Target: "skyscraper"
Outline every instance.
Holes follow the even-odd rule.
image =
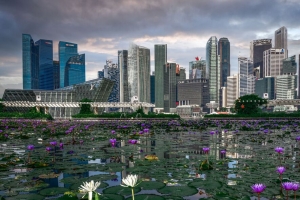
[[[218,44],[218,54],[220,57],[220,69],[221,77],[220,83],[221,81],[221,87],[226,87],[227,77],[230,76],[230,43],[228,39],[229,38],[220,38]]]
[[[289,57],[283,60],[282,69],[282,74],[285,75],[295,75],[297,72],[297,66],[296,59],[296,55]]]
[[[65,71],[66,65],[69,59],[73,56],[74,56],[78,55],[77,44],[75,44],[73,43],[60,41],[59,44],[59,53],[60,71],[60,87],[65,87]]]
[[[59,72],[59,66],[60,68],[59,63],[59,61],[53,61],[53,66],[54,72],[53,77],[54,75],[54,89],[58,89],[59,87],[59,79],[60,81]]]
[[[154,104],[155,102],[155,72],[153,72],[151,76],[150,74],[150,94],[151,98],[150,103]]]
[[[286,52],[289,51],[288,50],[287,37],[287,31],[286,27],[282,26],[284,27],[282,27],[275,31],[275,47],[273,48],[278,49],[285,49]],[[287,52],[286,54],[286,57],[288,57],[288,53]]]
[[[243,96],[247,94],[253,94],[254,92],[255,82],[255,78],[253,75],[253,63],[250,59],[243,57],[239,57],[238,60],[239,81],[239,96]]]
[[[256,94],[261,98],[266,98],[266,93],[268,98],[268,99],[272,100],[275,99],[275,78],[273,77],[263,77],[265,78],[257,79],[255,81],[255,94]]]
[[[272,48],[263,52],[263,56],[264,68],[263,77],[269,76],[274,77],[281,75],[282,75],[283,60],[286,58],[286,53],[284,49],[276,49]]]
[[[209,79],[210,95],[210,101],[214,101],[217,103],[219,103],[220,80],[220,70],[218,64],[217,46],[218,42],[217,38],[214,36],[212,36],[208,41],[206,45],[206,70],[207,78]]]
[[[296,92],[297,86],[297,75],[281,75],[276,77],[276,90],[275,88],[276,94],[276,99],[295,99],[297,95],[297,90]]]
[[[208,77],[206,75],[206,61],[204,60],[197,60],[193,61],[190,61],[189,64],[189,79],[195,79],[204,78]]]
[[[79,55],[73,56],[69,58],[66,64],[65,71],[64,75],[65,75],[64,81],[65,87],[68,86],[85,82],[85,54],[83,54]]]
[[[226,96],[227,103],[227,107],[233,107],[236,99],[238,99],[240,97],[239,93],[239,82],[240,84],[239,78],[239,74],[238,74],[231,76],[227,77],[227,88],[226,86],[227,92],[227,98]]]
[[[253,45],[249,48],[254,52],[251,52],[253,58],[253,62],[254,68],[255,68],[259,67],[260,71],[260,77],[256,77],[258,78],[262,78],[263,76],[264,71],[263,58],[263,52],[266,50],[270,49],[272,46],[272,39],[261,39],[259,40],[254,40],[251,44]]]
[[[52,40],[48,40],[40,39],[42,40],[38,40],[35,44],[35,48],[37,49],[37,62],[39,70],[39,81],[38,79],[39,85],[39,89],[52,90],[54,89],[54,76],[53,57],[53,44]]]
[[[155,89],[156,87],[155,94],[155,107],[158,108],[163,108],[164,106],[164,87],[162,87],[164,82],[163,78],[164,76],[164,66],[167,62],[167,44],[157,44],[155,45],[154,46],[154,52],[155,72]]]
[[[150,49],[132,44],[129,49],[128,52],[128,82],[129,98],[130,100],[133,96],[137,96],[140,102],[150,102]]]
[[[38,89],[39,74],[39,70],[37,60],[37,52],[32,38],[31,35],[27,34],[22,34],[22,55],[23,75],[23,89]]]
[[[110,79],[110,80],[114,81],[114,85],[112,90],[108,99],[109,102],[120,102],[120,75],[118,65],[114,63],[113,64],[111,60],[106,60],[106,64],[104,67],[104,78]]]
[[[118,65],[120,77],[120,102],[130,102],[129,96],[128,81],[128,51],[126,50],[119,50],[118,53]]]
[[[164,84],[163,82],[164,94],[163,98],[164,100],[164,112],[173,112],[176,107],[176,79],[177,81],[176,74],[176,67],[177,67],[176,63],[168,63],[164,65],[164,78],[163,76]]]

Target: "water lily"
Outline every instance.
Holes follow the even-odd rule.
[[[277,154],[282,154],[284,150],[284,148],[282,147],[276,147],[275,150],[275,152],[279,153]]]
[[[51,147],[46,147],[46,149],[44,149],[48,152],[51,151]]]
[[[29,150],[34,150],[34,145],[28,145],[27,148]]]
[[[291,190],[293,190],[294,184],[293,182],[285,182],[283,183],[282,184],[282,189],[283,187],[286,191],[286,195],[288,200],[288,192]]]
[[[258,183],[251,186],[253,192],[256,193],[257,193],[258,197],[258,200],[260,199],[260,193],[261,193],[265,190],[266,186],[265,185],[261,183]]]
[[[55,146],[57,145],[57,142],[56,141],[52,141],[51,143],[50,141],[50,145]]]
[[[210,148],[208,147],[203,147],[202,150],[205,151],[203,152],[207,154],[209,152]]]
[[[137,144],[138,141],[134,139],[130,139],[128,142],[131,144]]]
[[[281,175],[286,171],[285,167],[281,166],[280,166],[278,167],[277,167],[276,171]]]
[[[95,193],[96,197],[96,199],[99,199],[98,195],[101,195],[98,193],[94,191],[100,186],[101,182],[94,182],[94,180],[91,180],[91,182],[83,182],[83,186],[82,184],[79,188],[80,192],[85,193],[84,197],[85,196],[87,192],[89,196],[89,198],[87,199],[92,200],[92,196],[93,192]]]
[[[65,144],[61,143],[58,145],[60,146],[60,150],[63,150],[64,149],[64,145]]]
[[[134,187],[135,187],[140,183],[137,183],[138,179],[138,175],[128,175],[127,177],[122,179],[123,184],[119,184],[123,187],[130,187],[132,191],[132,199],[134,200]]]
[[[112,147],[115,147],[116,143],[116,139],[114,138],[112,139],[110,139],[109,142],[110,142]]]
[[[296,139],[296,141],[300,141],[300,136],[298,136],[294,139]]]

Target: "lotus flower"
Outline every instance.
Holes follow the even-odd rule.
[[[64,144],[62,143],[59,144],[61,150],[65,149],[64,148]]]
[[[94,191],[96,195],[97,196],[98,194],[100,195],[99,193],[95,192],[96,189],[100,186],[101,182],[94,182],[92,179],[91,182],[83,182],[83,186],[82,184],[79,188],[80,192],[85,193],[84,197],[85,196],[87,192],[89,196],[89,198],[87,199],[92,200],[92,195]]]
[[[50,145],[55,146],[57,145],[57,142],[56,141],[52,141],[51,143],[50,141]]]
[[[225,154],[226,152],[226,150],[221,150],[220,152],[221,154]]]
[[[112,139],[110,139],[109,142],[111,143],[112,147],[115,147],[116,143],[116,139],[114,138]]]
[[[51,152],[51,147],[46,147],[46,149],[45,150],[49,152],[50,150]]]
[[[255,184],[251,186],[253,192],[257,193],[258,197],[259,200],[260,198],[260,193],[261,193],[265,190],[266,186],[264,184],[260,183],[256,184]]]
[[[115,134],[115,130],[112,130],[111,133],[114,134]]]
[[[131,144],[137,144],[138,141],[133,139],[130,139],[128,142]]]
[[[29,150],[34,150],[34,145],[28,145],[27,148]]]
[[[123,187],[131,187],[132,193],[132,199],[134,200],[134,186],[135,188],[138,184],[137,183],[138,179],[138,175],[128,175],[127,177],[122,179],[123,184],[119,184]]]
[[[204,147],[202,148],[204,152],[204,153],[208,153],[210,149],[209,147]]]
[[[281,175],[286,171],[285,167],[281,166],[279,167],[277,167],[276,171]]]
[[[298,136],[294,139],[296,139],[296,141],[300,141],[300,136]]]
[[[292,182],[285,182],[281,184],[283,185],[282,186],[286,191],[293,190],[294,183]]]
[[[299,183],[293,183],[293,191],[297,191],[298,190],[300,186]]]
[[[276,147],[275,150],[275,152],[279,153],[277,154],[282,154],[284,150],[284,148],[280,147]]]

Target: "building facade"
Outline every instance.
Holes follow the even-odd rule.
[[[296,99],[297,95],[297,76],[295,75],[281,75],[276,77],[276,90],[275,88],[276,94],[276,99]]]
[[[256,79],[255,82],[255,94],[259,96],[261,98],[266,98],[270,100],[276,99],[275,98],[275,78],[273,77],[263,77],[265,78]]]
[[[263,56],[264,68],[263,77],[269,76],[274,77],[276,77],[283,74],[282,67],[283,69],[283,61],[286,57],[286,51],[283,49],[276,49],[272,48],[263,52]]]
[[[54,79],[54,89],[58,89],[60,85],[59,84],[60,77],[59,74],[60,68],[59,61],[53,61],[53,65],[54,75],[53,73]]]
[[[167,113],[171,112],[175,112],[176,104],[176,86],[177,82],[176,71],[177,66],[176,63],[168,63],[164,65],[164,74],[163,79],[164,81],[163,85],[164,91],[164,97],[163,95],[164,101],[164,112],[168,112]]]
[[[108,102],[120,102],[120,77],[119,68],[117,64],[112,63],[112,61],[110,60],[106,60],[106,64],[104,67],[104,78],[106,78],[113,81],[114,82],[114,86],[113,86],[112,90],[108,99]]]
[[[39,70],[37,60],[37,52],[32,38],[31,35],[27,34],[22,34],[22,56],[23,76],[23,89],[38,89],[39,85],[38,86],[39,76]]]
[[[119,50],[118,53],[118,65],[120,76],[120,102],[130,102],[129,94],[128,79],[128,51],[126,50]]]
[[[65,76],[64,81],[65,87],[68,86],[85,82],[85,54],[83,54],[79,55],[73,56],[69,58],[66,64],[65,71]]]
[[[161,86],[164,84],[164,78],[163,80],[164,74],[164,65],[168,64],[167,63],[167,44],[157,44],[155,45],[154,46],[154,55],[155,75],[155,89],[156,87],[155,94],[155,104],[156,108],[163,108],[164,106],[164,87]]]
[[[228,39],[229,38],[220,38],[218,44],[218,54],[220,57],[220,71],[221,75],[220,77],[221,87],[226,87],[227,79],[228,76],[230,76],[230,43]]]
[[[287,31],[286,27],[282,26],[284,27],[282,27],[275,31],[275,43],[274,48],[277,49],[283,49],[287,52],[288,52],[287,35]],[[288,53],[286,53],[286,56],[288,56]]]
[[[65,74],[66,68],[65,70],[68,61],[71,57],[79,55],[78,54],[77,44],[72,43],[68,42],[60,41],[58,45],[59,49],[59,53],[60,71],[60,88],[65,87]]]
[[[150,99],[150,103],[155,104],[155,72],[152,72],[152,75],[150,75],[150,94],[151,98]]]
[[[272,46],[272,39],[261,39],[259,40],[254,40],[251,44],[251,48],[250,46],[251,52],[251,59],[253,62],[254,68],[260,67],[259,68],[260,76],[256,78],[262,78],[263,76],[264,71],[263,58],[263,52],[271,48]]]
[[[239,74],[238,74],[231,76],[227,77],[227,81],[226,94],[227,95],[226,99],[227,103],[226,107],[233,107],[236,99],[238,99],[240,97],[239,94]]]
[[[217,47],[218,41],[216,37],[214,36],[212,36],[208,41],[206,45],[206,70],[207,78],[209,79],[210,101],[212,101],[219,102],[220,82],[220,71],[218,63],[219,62],[217,52]]]
[[[296,59],[296,55],[289,57],[285,59],[283,59],[282,64],[282,74],[285,75],[295,75],[297,72],[297,66]]]
[[[239,57],[238,59],[238,63],[239,81],[238,87],[239,91],[239,97],[248,94],[253,94],[254,92],[255,82],[255,78],[253,75],[253,62],[249,59],[245,57]]]
[[[206,61],[204,60],[195,60],[197,61],[193,61],[189,62],[189,79],[194,79],[205,78],[207,77],[206,72]]]

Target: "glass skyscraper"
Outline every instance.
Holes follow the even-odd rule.
[[[155,73],[154,71],[152,75],[150,75],[150,93],[151,99],[150,97],[151,101],[150,101],[153,105],[155,102]]]
[[[39,70],[37,60],[37,51],[32,38],[31,35],[27,34],[22,34],[22,55],[23,75],[23,89],[38,89],[39,85],[38,83],[39,79]]]
[[[206,71],[207,77],[209,80],[210,101],[214,101],[217,103],[219,103],[219,99],[220,81],[220,72],[218,62],[217,47],[218,41],[216,37],[214,36],[212,36],[208,41],[206,45]]]
[[[189,79],[193,79],[206,78],[206,61],[204,60],[195,60],[197,61],[193,61],[189,62]]]
[[[75,44],[73,43],[60,41],[59,44],[59,53],[60,71],[60,87],[65,87],[65,71],[66,65],[69,59],[73,56],[79,55],[78,54],[77,44]]]
[[[164,84],[163,82],[164,94],[163,98],[164,102],[164,112],[170,112],[172,108],[176,109],[176,79],[177,81],[176,72],[177,67],[176,63],[168,63],[164,65],[164,72],[163,76]]]
[[[39,89],[52,90],[54,89],[54,76],[53,57],[53,44],[52,40],[48,40],[40,39],[42,40],[38,40],[35,44],[35,48],[37,49],[37,62],[39,70]]]
[[[228,76],[230,76],[230,43],[228,39],[229,38],[220,38],[218,44],[218,54],[220,57],[220,67],[221,78],[220,76],[221,87],[226,87],[227,79]]]
[[[155,107],[158,108],[163,108],[164,106],[164,87],[162,87],[164,82],[164,65],[166,65],[167,61],[167,44],[158,44],[154,45],[154,54],[155,74],[155,89],[156,87],[155,94]]]
[[[251,58],[253,61],[254,68],[259,68],[259,76],[261,76],[256,78],[263,78],[264,71],[263,58],[263,52],[266,50],[270,49],[272,46],[272,39],[261,39],[259,40],[254,40],[251,44]]]
[[[65,75],[65,82],[64,80],[65,87],[68,86],[85,82],[85,54],[80,54],[82,55],[77,55],[70,58],[68,60],[66,64],[64,75]]]
[[[120,102],[120,92],[119,94],[120,88],[120,75],[118,67],[118,65],[111,62],[113,61],[107,59],[106,64],[104,67],[104,78],[106,78],[112,80],[114,83],[114,85],[110,95],[108,99],[108,102]]]
[[[130,102],[129,96],[128,79],[128,51],[126,50],[119,50],[118,53],[118,65],[120,76],[120,97],[120,102]]]
[[[286,57],[288,57],[288,53],[287,50],[288,52],[287,35],[287,31],[286,27],[282,26],[284,27],[282,27],[275,31],[275,43],[274,48],[277,49],[285,49],[286,53]]]
[[[60,80],[59,73],[59,66],[60,68],[59,63],[59,61],[53,61],[54,76],[53,74],[54,78],[54,89],[58,89],[59,87],[59,78]]]

